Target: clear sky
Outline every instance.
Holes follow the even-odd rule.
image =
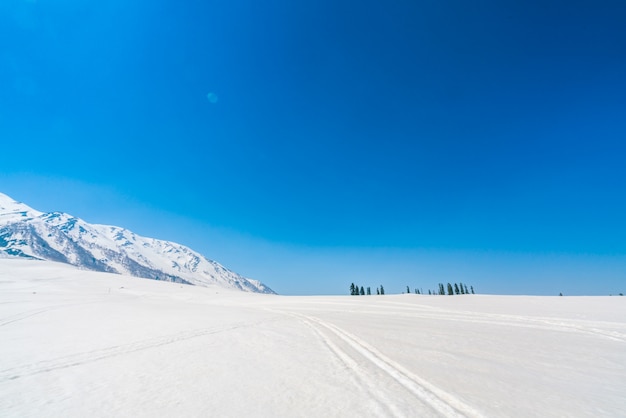
[[[463,281],[486,293],[569,294],[604,294],[626,292],[626,2],[622,0],[584,1],[459,1],[227,0],[138,1],[7,0],[0,3],[0,191],[39,210],[63,210],[90,222],[122,225],[143,235],[178,241],[285,294],[345,293],[351,281],[400,293],[407,286],[434,289],[439,282]]]

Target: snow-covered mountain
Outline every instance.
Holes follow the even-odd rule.
[[[91,224],[65,213],[57,212],[43,213],[0,193],[0,252],[12,256],[49,260],[71,264],[85,269],[130,275],[143,278],[170,281],[203,286],[213,285],[250,292],[263,293],[275,293],[259,281],[245,278],[231,271],[185,246],[171,242],[143,237],[123,228],[105,225]]]

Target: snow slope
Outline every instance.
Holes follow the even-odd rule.
[[[442,296],[396,295],[352,297],[286,297],[225,290],[216,286],[196,287],[79,270],[65,264],[19,259],[0,259],[0,417],[153,417],[157,416],[362,417],[369,416],[432,417],[623,417],[626,410],[626,298],[617,297],[572,297]]]
[[[12,199],[0,192],[0,253],[27,258],[35,258],[67,263],[86,269],[107,272],[128,274],[138,277],[205,286],[211,284],[251,292],[274,293],[271,289],[259,281],[245,278],[231,271],[185,246],[171,242],[143,237],[123,228],[113,226],[89,224],[83,220],[61,212],[42,213]]]

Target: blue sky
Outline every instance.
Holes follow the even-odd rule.
[[[626,4],[622,1],[482,1],[364,2],[328,1],[117,1],[100,2],[8,0],[0,4],[0,159],[0,191],[41,210],[63,210],[92,222],[118,224],[142,234],[181,242],[245,275],[262,280],[282,294],[341,293],[353,282],[400,292],[406,287],[435,288],[438,282],[463,281],[486,293],[575,294],[606,294],[626,291],[626,170],[623,162],[626,150]]]

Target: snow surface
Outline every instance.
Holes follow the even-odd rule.
[[[626,297],[432,296],[417,295],[294,297],[248,293],[211,286],[205,288],[74,269],[69,265],[36,260],[0,259],[0,417],[152,417],[156,416],[361,417],[369,416],[456,417],[622,417],[626,416]]]
[[[37,211],[22,203],[14,200],[8,196],[0,192],[0,226],[7,223],[32,219],[43,214],[42,212]]]

